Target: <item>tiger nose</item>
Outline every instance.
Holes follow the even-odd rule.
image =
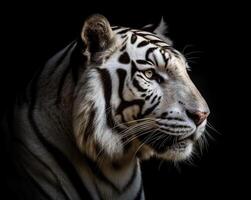
[[[189,117],[193,120],[196,125],[197,126],[198,126],[208,117],[209,113],[210,112],[195,111],[187,111],[187,113],[188,117]]]

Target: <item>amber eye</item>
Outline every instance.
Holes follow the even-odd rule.
[[[150,79],[153,78],[154,73],[152,69],[151,69],[144,71],[144,75],[148,78]]]

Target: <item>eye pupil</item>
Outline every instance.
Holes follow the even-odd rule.
[[[152,70],[146,70],[145,72],[145,76],[148,78],[152,78],[153,74]]]
[[[150,69],[146,70],[143,72],[146,78],[153,80],[155,80],[159,83],[162,83],[164,80],[160,75],[156,74],[154,69]]]

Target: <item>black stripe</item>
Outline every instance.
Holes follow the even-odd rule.
[[[35,131],[36,134],[38,129],[33,118],[33,112],[35,105],[36,101],[37,85],[39,78],[42,73],[44,69],[44,67],[42,68],[40,68],[38,72],[35,75],[32,80],[30,84],[30,89],[29,87],[30,93],[30,106],[28,112],[28,118],[32,127]],[[33,178],[29,176],[31,179],[34,185],[36,185],[40,191],[48,197],[48,200],[50,197],[48,195],[41,187]],[[66,195],[65,193],[64,191],[64,195]],[[67,196],[66,196],[67,198],[69,197]]]
[[[165,42],[163,40],[157,39],[151,39],[150,42],[154,44],[160,42]]]
[[[142,33],[142,31],[136,31],[135,34],[137,34],[139,36],[144,37],[142,38],[148,39],[147,36],[155,37],[157,41],[158,40],[163,41],[160,37],[157,37],[159,36],[154,33],[147,33],[149,32]],[[153,40],[155,39],[150,39]]]
[[[166,43],[166,41],[165,43],[162,39],[155,34],[144,32],[146,33],[138,32],[136,30],[135,34],[137,34],[137,35],[142,37],[146,39],[148,39],[147,36],[155,37],[157,39],[155,40],[163,41],[163,43],[167,44]],[[151,43],[151,41],[154,41],[154,39],[149,39]]]
[[[116,33],[118,34],[123,34],[127,33],[130,29],[131,28],[126,28],[118,32]]]
[[[152,100],[151,103],[152,104],[155,100],[157,97],[157,95],[155,95]]]
[[[133,33],[131,37],[131,44],[134,44],[136,42],[137,38],[136,34]]]
[[[128,36],[126,34],[121,36],[122,39]]]
[[[126,48],[126,43],[120,50],[120,51],[124,51]]]
[[[121,100],[121,102],[118,108],[117,109],[116,113],[119,114],[121,114],[122,118],[122,122],[123,120],[123,118],[122,111],[126,108],[133,105],[137,105],[141,108],[139,109],[142,110],[142,107],[144,103],[144,100],[140,99],[137,99],[129,102],[124,100],[123,95],[123,91],[126,75],[127,74],[126,70],[122,69],[117,69],[117,72],[119,80],[119,91],[118,89],[119,96]]]
[[[174,120],[181,121],[185,121],[183,119],[174,117],[164,117],[164,119],[169,120]]]
[[[167,128],[159,127],[160,130],[162,130],[175,134],[183,133],[187,131],[184,130],[179,130],[175,131]]]
[[[119,62],[125,64],[129,64],[130,63],[130,59],[128,54],[129,53],[125,52],[119,57]]]
[[[148,65],[152,65],[152,63],[146,60],[143,60],[139,59],[135,61],[139,64]]]
[[[81,199],[92,199],[92,198],[89,192],[83,184],[82,181],[70,161],[65,157],[61,151],[54,146],[48,141],[44,138],[37,125],[33,115],[37,97],[37,85],[38,77],[35,77],[32,85],[31,86],[31,92],[32,96],[30,106],[28,112],[28,117],[30,124],[33,129],[35,134],[36,134],[43,145],[45,149],[46,149],[51,153],[55,160],[58,164],[58,166],[64,166],[64,170],[69,179],[72,183],[74,187],[77,191]],[[39,75],[40,74],[36,75],[39,76]]]
[[[157,43],[162,43],[166,44],[167,43],[161,40],[155,39],[157,40],[150,40],[151,43],[156,45],[156,44],[160,45]]]
[[[159,105],[160,101],[159,101],[151,107],[147,109],[143,115],[142,114],[142,118],[147,115],[149,114]]]
[[[61,186],[61,182],[59,180],[57,176],[54,172],[49,166],[50,165],[48,165],[36,155],[31,151],[30,150],[20,139],[15,138],[14,141],[21,145],[32,157],[35,157],[33,158],[39,161],[37,162],[39,162],[48,170],[49,170],[52,175],[53,175],[57,182],[59,186]],[[66,192],[64,191],[62,187],[58,187],[59,189],[64,195],[65,197],[66,195],[67,199],[71,199],[70,198]],[[36,184],[38,184],[37,182]]]
[[[122,46],[126,44],[128,39],[129,38],[125,38],[122,44]]]
[[[53,200],[56,199],[47,194],[47,192],[43,189],[45,188],[42,188],[40,184],[38,184],[36,180],[28,173],[26,168],[25,167],[21,165],[20,168],[24,168],[22,169],[26,175],[27,179],[32,185],[34,187],[39,191],[39,195],[38,197],[36,193],[35,197],[33,193],[32,198],[37,198],[49,200]],[[29,190],[33,190],[30,188],[29,188]],[[24,183],[27,184],[27,182]],[[30,186],[28,185],[27,185],[28,187]],[[28,191],[30,192],[32,191]],[[46,198],[43,198],[44,197]]]
[[[133,95],[135,95],[135,94],[131,88],[130,87],[129,85],[128,88]]]
[[[157,36],[147,32],[142,33],[142,31],[135,31],[135,34],[139,35],[137,36],[142,36],[140,37],[146,38],[146,36],[151,36],[155,37]]]
[[[145,59],[151,62],[153,61],[149,58],[150,53],[151,53],[159,47],[151,47],[153,48],[149,48],[146,52]]]
[[[150,95],[146,96],[145,100],[149,100],[152,95],[154,94],[152,92]]]
[[[46,140],[43,137],[37,126],[35,121],[33,118],[33,110],[30,110],[29,115],[29,120],[32,127],[39,139],[47,150],[52,154],[55,160],[58,164],[59,166],[63,166],[63,168],[66,173],[66,174],[73,185],[73,186],[77,191],[81,199],[86,199],[84,198],[91,199],[92,199],[90,194],[89,192],[83,184],[82,181],[72,165],[59,149],[58,149]]]
[[[164,49],[165,49],[169,50],[171,46],[162,45],[161,48]]]
[[[124,99],[123,96],[123,91],[125,79],[127,73],[126,70],[122,69],[117,69],[117,73],[119,78],[119,91],[118,91],[120,99],[122,100]]]
[[[138,70],[138,69],[135,63],[133,62],[135,61],[131,61],[131,79],[132,79],[134,75]]]
[[[114,121],[112,117],[111,108],[111,104],[110,104],[112,92],[112,82],[111,77],[107,69],[101,69],[99,70],[101,77],[104,92],[104,96],[106,104],[105,106],[106,112],[106,118],[108,127],[112,128],[113,126],[114,128]]]
[[[126,191],[131,185],[134,181],[136,177],[137,173],[137,169],[138,165],[136,164],[135,164],[132,175],[131,176],[127,183],[122,189],[120,189],[114,185],[114,183],[105,176],[102,171],[99,167],[97,163],[91,159],[86,155],[84,155],[84,159],[86,160],[89,165],[91,170],[92,170],[93,174],[96,175],[97,178],[103,182],[109,185],[112,189],[118,193],[122,193]]]
[[[138,48],[143,47],[149,44],[150,42],[147,40],[145,40],[141,42],[137,45]]]
[[[118,193],[121,193],[121,190],[114,185],[114,183],[107,178],[103,173],[96,162],[95,162],[86,155],[83,155],[85,160],[88,164],[89,165],[92,172],[97,178],[111,187],[112,189]],[[83,199],[87,199],[89,198],[85,198]]]
[[[161,123],[162,122],[157,122],[158,124],[166,127],[172,128],[176,129],[174,128],[192,128],[190,126],[184,125],[176,125],[170,124],[172,125]]]
[[[145,79],[145,76],[144,78],[141,74],[137,74],[136,76],[141,78],[146,82],[150,84],[151,82]]]
[[[138,80],[134,79],[133,82],[134,87],[138,89],[138,91],[142,92],[146,92],[148,90],[143,88],[139,85],[139,84]]]

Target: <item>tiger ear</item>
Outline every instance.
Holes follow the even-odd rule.
[[[96,14],[89,17],[88,17],[83,26],[81,34],[81,38],[83,42],[85,47],[84,54],[88,56],[90,60],[95,61],[99,60],[102,56],[102,54],[112,47],[115,43],[114,34],[108,21],[104,16],[99,14]]]
[[[165,21],[164,22],[164,18],[162,17],[157,27],[153,24],[149,24],[143,27],[142,30],[143,30],[155,33],[158,36],[168,44],[171,46],[173,45],[173,42],[166,36],[168,27]]]
[[[166,36],[168,27],[165,21],[164,20],[163,16],[160,21],[158,26],[157,26],[153,32],[154,33],[155,33],[168,44],[171,46],[172,44],[173,46],[173,42]]]

